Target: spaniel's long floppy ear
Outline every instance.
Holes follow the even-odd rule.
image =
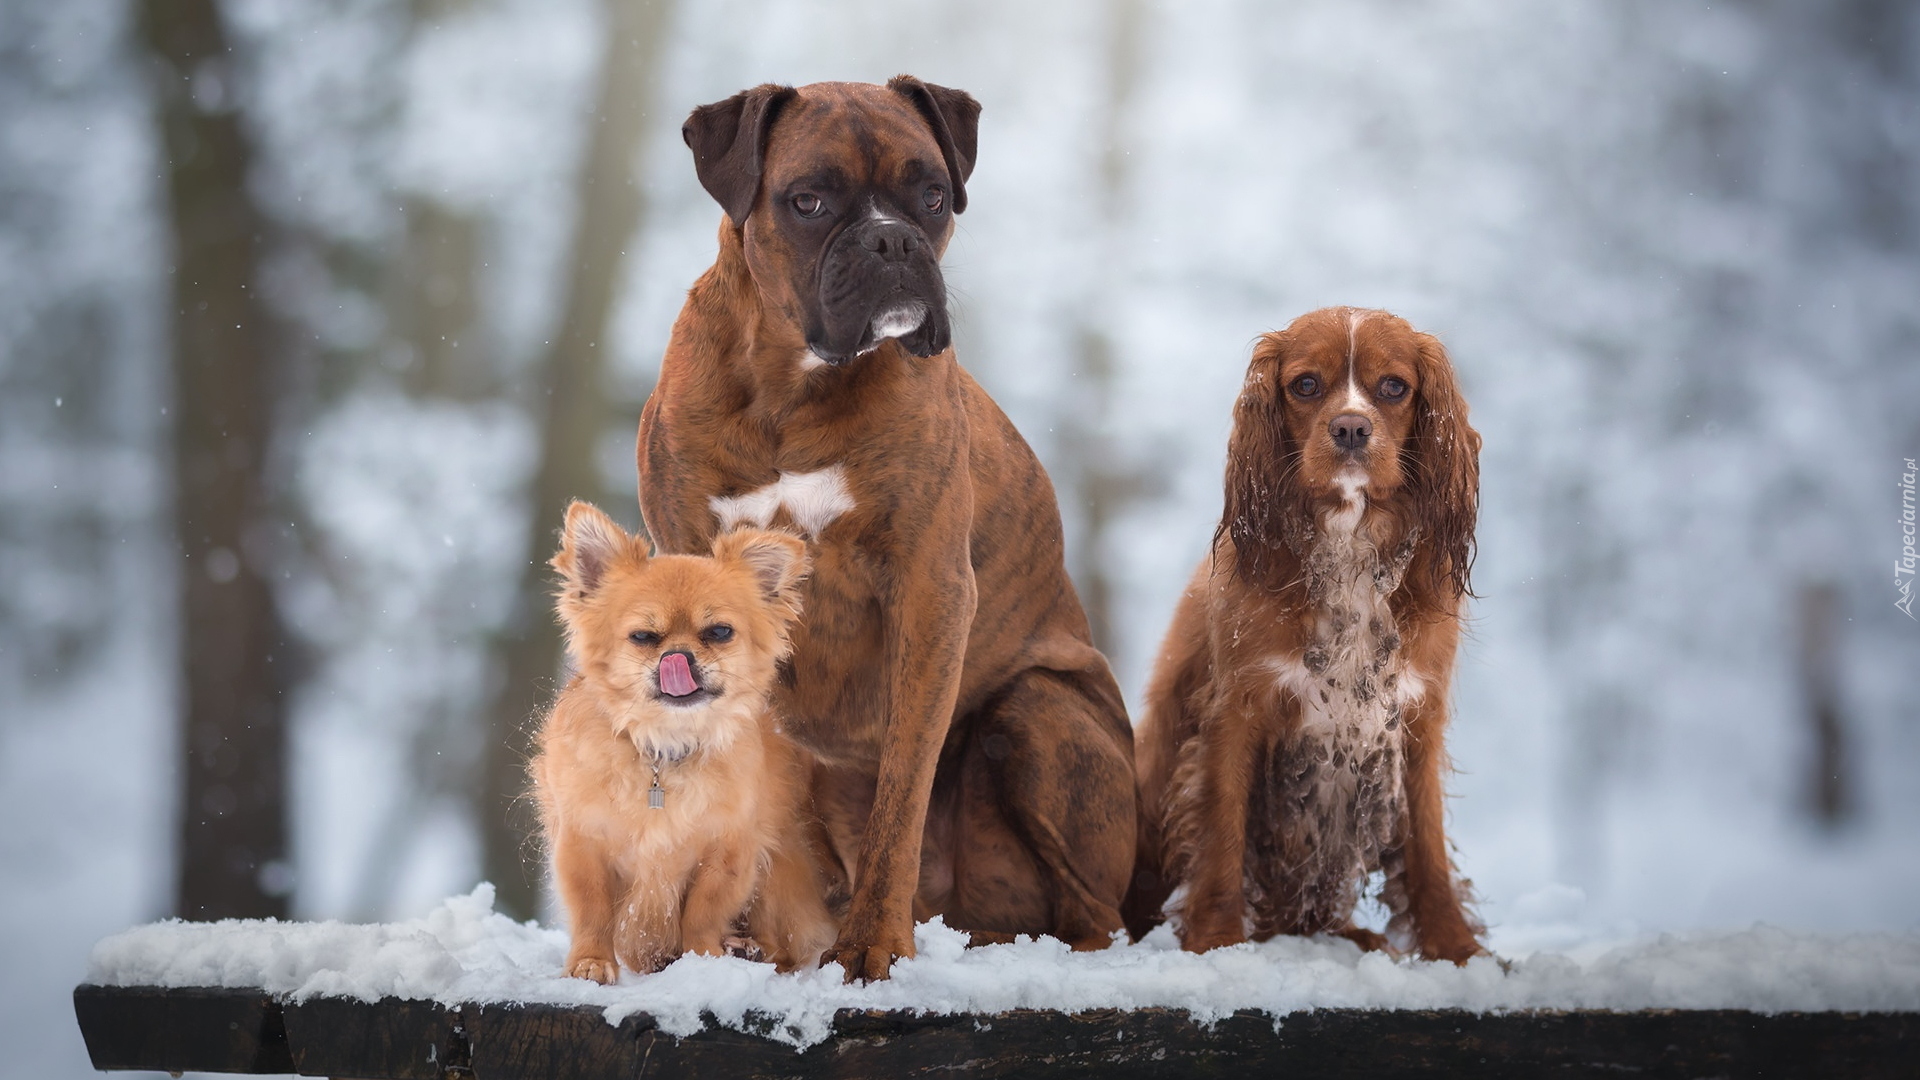
[[[1413,511],[1425,544],[1431,545],[1434,557],[1427,560],[1428,584],[1438,594],[1455,599],[1471,594],[1470,573],[1474,556],[1479,486],[1480,435],[1469,425],[1467,405],[1459,390],[1454,369],[1442,344],[1430,334],[1417,334],[1419,384],[1413,428],[1408,443]]]
[[[1287,339],[1284,332],[1269,332],[1257,340],[1242,391],[1236,403],[1227,456],[1223,514],[1215,539],[1224,533],[1234,545],[1239,573],[1244,579],[1266,584],[1273,567],[1275,549],[1285,544],[1286,517],[1297,503],[1298,453],[1286,428],[1281,374]]]
[[[791,87],[765,83],[724,100],[695,108],[682,128],[683,139],[694,154],[697,177],[706,191],[721,205],[736,226],[743,226],[759,191],[768,132],[780,106],[796,95]]]
[[[951,203],[954,214],[964,212],[967,206],[965,183],[973,169],[977,151],[978,118],[981,111],[981,104],[966,92],[925,82],[908,75],[898,75],[888,81],[888,88],[906,97],[926,119],[941,148],[945,164],[952,183]]]

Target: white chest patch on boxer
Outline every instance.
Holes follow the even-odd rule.
[[[746,525],[762,528],[772,527],[783,510],[792,525],[806,536],[817,537],[838,517],[853,509],[855,504],[846,482],[843,466],[837,465],[825,469],[803,473],[784,473],[773,483],[737,496],[709,498],[709,505],[718,520],[719,531],[724,532]]]

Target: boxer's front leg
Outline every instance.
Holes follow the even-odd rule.
[[[821,963],[840,962],[848,979],[887,979],[893,959],[914,956],[912,905],[919,881],[922,838],[936,766],[955,709],[969,630],[978,600],[967,545],[966,516],[958,527],[921,529],[920,536],[942,538],[922,554],[910,541],[888,591],[885,661],[889,702],[872,810],[860,845],[851,904],[835,944],[822,955]]]

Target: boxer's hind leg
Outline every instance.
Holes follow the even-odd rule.
[[[922,892],[915,916],[917,920],[939,913],[949,926],[969,933],[972,946],[1005,943],[1022,934],[1035,936],[1052,932],[1051,890],[1027,844],[1009,820],[997,774],[1003,759],[988,756],[989,745],[997,754],[1006,744],[1004,740],[990,742],[983,731],[975,730],[957,758],[952,778],[943,775],[937,783],[935,808],[945,820],[929,815],[928,842],[923,848]],[[926,864],[938,861],[945,869],[939,880],[930,882]],[[950,793],[941,791],[951,781]]]
[[[1016,677],[1003,692],[968,720],[972,741],[961,763],[963,767],[953,924],[970,930],[1052,934],[1078,949],[1104,948],[1123,924],[1118,910],[1130,879],[1136,844],[1136,797],[1131,756],[1123,722],[1107,712],[1119,708],[1117,699],[1104,706],[1085,692],[1075,676],[1033,668]]]

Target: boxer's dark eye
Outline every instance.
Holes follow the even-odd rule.
[[[658,633],[642,630],[633,632],[628,635],[630,641],[637,646],[648,647],[659,645],[662,639]]]
[[[1313,398],[1320,393],[1321,387],[1319,380],[1313,375],[1302,375],[1293,381],[1290,388],[1296,396],[1305,399]]]
[[[796,212],[803,217],[810,218],[818,216],[824,209],[824,202],[818,197],[809,193],[803,193],[793,197],[791,201]]]
[[[937,215],[943,212],[945,207],[945,193],[943,189],[937,186],[928,188],[923,195],[923,204],[929,213]]]
[[[1406,382],[1396,377],[1385,377],[1379,385],[1379,395],[1387,401],[1397,401],[1405,396],[1409,388]]]

